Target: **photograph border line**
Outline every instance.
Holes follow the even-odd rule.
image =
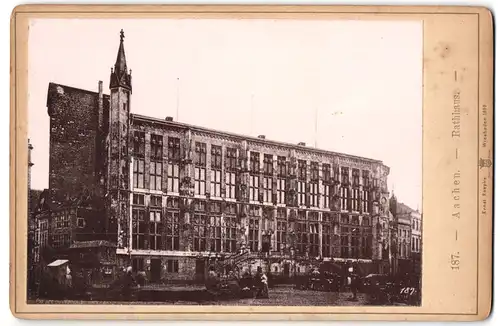
[[[406,12],[402,11],[372,12],[346,11],[268,11],[261,10],[255,11],[217,11],[213,10],[203,11],[181,10],[165,10],[140,11],[112,10],[101,11],[97,10],[81,11],[46,11],[42,10],[32,11],[15,11],[12,15],[13,34],[14,38],[12,56],[16,58],[17,42],[17,36],[16,19],[19,14],[38,14],[42,13],[65,14],[93,14],[97,13],[150,14],[158,13],[173,14],[280,14],[339,14],[400,15],[475,15],[477,19],[477,29],[478,34],[477,41],[478,66],[477,81],[477,125],[478,129],[476,145],[478,159],[480,153],[479,138],[480,116],[480,46],[480,24],[479,13],[475,12]],[[479,215],[476,229],[477,234],[476,255],[476,313],[470,313],[408,312],[375,312],[363,313],[369,315],[433,315],[452,316],[456,315],[467,316],[479,316]],[[17,59],[15,59],[14,75],[14,110],[13,115],[14,127],[14,163],[11,168],[15,177],[17,150],[17,111],[18,107],[17,96]],[[16,277],[15,273],[11,273],[14,279],[10,282],[14,289],[14,312],[25,314],[59,314],[59,311],[17,311],[17,296]],[[304,312],[272,312],[252,311],[251,314],[262,315],[289,314],[304,314]],[[314,314],[329,315],[345,315],[360,314],[360,312],[314,312]],[[164,313],[143,311],[138,314],[157,315],[167,314],[174,315],[188,314],[184,312],[170,312]],[[476,191],[477,197],[476,212],[479,212],[479,177],[480,167],[477,165],[477,178]],[[64,314],[105,314],[105,312],[87,311],[65,311]],[[14,230],[17,230],[16,205],[12,205],[14,220]],[[233,312],[217,312],[214,314],[250,314],[246,312],[231,311]],[[116,315],[131,314],[128,312],[114,311],[110,314]],[[16,271],[16,250],[14,249],[13,267]],[[206,312],[189,312],[194,315],[206,314]],[[14,180],[14,193],[17,193],[17,182]],[[17,232],[14,232],[14,244],[17,243]],[[426,222],[422,221],[422,234]],[[115,19],[130,19],[128,18],[116,17]],[[422,137],[422,156],[424,155]],[[422,77],[425,70],[422,65]],[[216,308],[220,306],[204,306]],[[91,7],[100,7],[98,4]],[[13,201],[17,202],[16,195]],[[139,307],[145,305],[133,305]],[[424,129],[422,120],[422,131]],[[422,101],[424,96],[422,91]]]

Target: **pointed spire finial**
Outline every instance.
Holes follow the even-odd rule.
[[[116,61],[114,67],[111,71],[110,84],[110,88],[120,87],[124,87],[130,90],[132,89],[131,80],[131,74],[128,73],[127,65],[125,56],[124,43],[123,41],[124,37],[124,32],[121,28],[120,35],[120,42],[117,55]]]

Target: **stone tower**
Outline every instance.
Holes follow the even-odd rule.
[[[124,33],[121,29],[120,36],[120,42],[115,65],[111,70],[110,83],[109,132],[107,148],[108,156],[108,176],[107,180],[109,207],[108,218],[109,216],[109,231],[112,234],[118,234],[117,243],[119,248],[127,247],[128,231],[128,204],[130,180],[129,179],[129,126],[130,100],[132,91],[131,72],[127,68],[124,46]]]

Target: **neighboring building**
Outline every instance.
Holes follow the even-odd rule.
[[[417,208],[417,211],[412,211],[411,215],[412,219],[412,235],[411,244],[413,268],[414,273],[421,275],[422,244],[422,215]]]
[[[168,117],[164,120],[130,113],[130,103],[132,91],[131,72],[127,69],[122,32],[116,63],[110,77],[110,95],[103,95],[102,82],[98,83],[98,93],[53,83],[49,84],[47,106],[51,121],[49,195],[51,203],[48,216],[50,245],[73,249],[98,246],[104,242],[75,245],[78,241],[107,240],[105,247],[110,248],[109,241],[116,244],[114,269],[131,265],[135,271],[145,271],[150,281],[203,279],[210,264],[222,261],[237,263],[240,270],[255,271],[255,265],[263,265],[270,271],[288,276],[306,271],[312,261],[362,261],[374,272],[388,272],[391,243],[389,201],[387,185],[388,168],[381,161],[307,147],[303,142],[297,145],[268,140],[264,136],[250,137],[179,123]],[[89,214],[79,215],[82,193],[86,199]],[[86,225],[86,232],[79,232],[79,225]],[[89,236],[84,240],[78,239],[84,234]]]
[[[393,194],[391,198],[391,209],[397,224],[397,262],[396,273],[405,273],[420,274],[420,259],[416,254],[420,252],[421,242],[421,234],[420,230],[421,222],[420,213],[404,204],[397,201],[397,199]]]
[[[421,235],[422,219],[420,212],[417,210],[411,212],[412,224],[412,230],[411,251],[413,253],[420,253],[421,251],[422,233]]]

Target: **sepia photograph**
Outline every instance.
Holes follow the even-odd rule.
[[[29,21],[28,80],[28,124],[29,176],[26,297],[29,304],[112,304],[267,306],[421,306],[422,291],[422,120],[423,26],[420,20],[184,19],[39,19]]]

